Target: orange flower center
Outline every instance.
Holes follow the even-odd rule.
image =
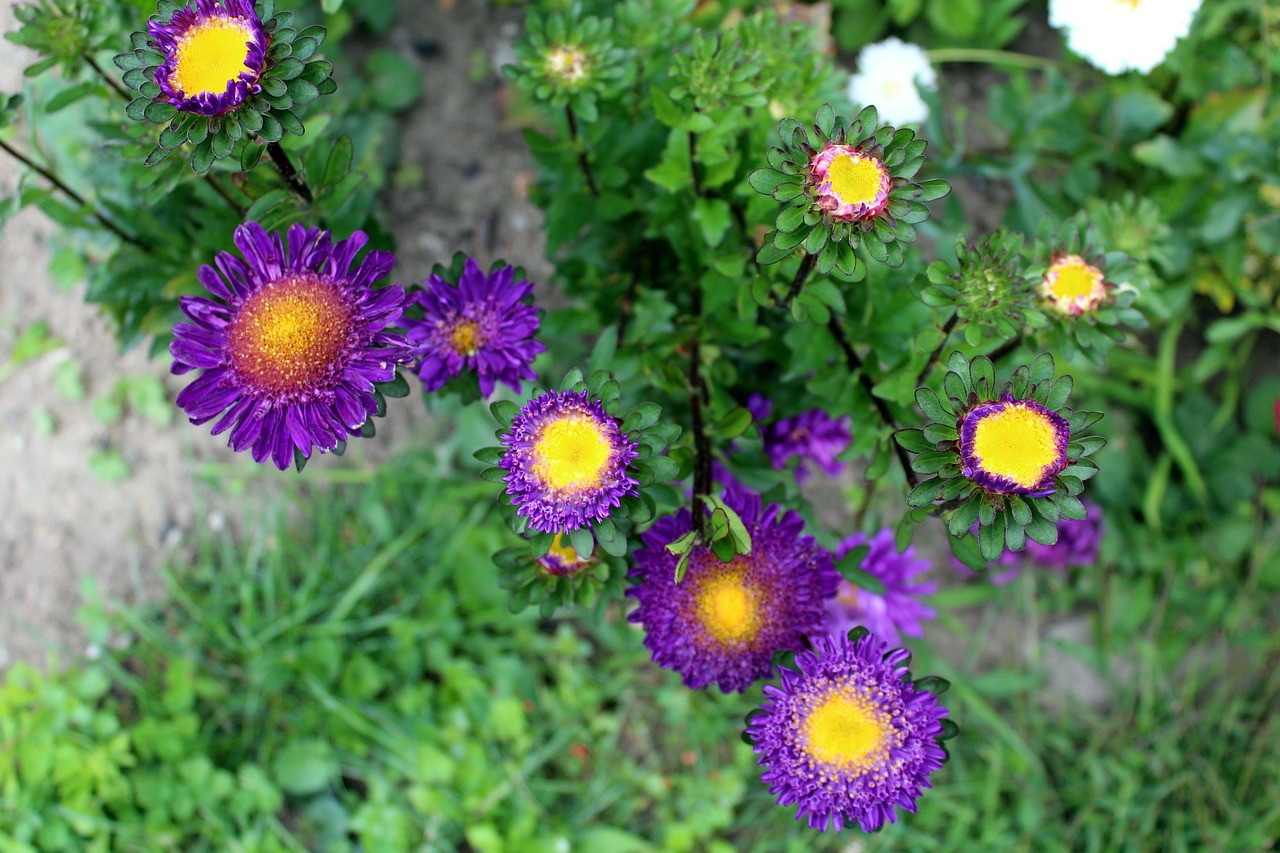
[[[326,387],[328,379],[340,370],[343,354],[355,325],[352,310],[333,283],[308,276],[277,279],[247,298],[228,329],[229,348],[233,369],[257,388],[272,394],[311,392]]]

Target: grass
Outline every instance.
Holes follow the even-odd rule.
[[[912,672],[941,674],[955,683],[945,700],[963,730],[918,811],[873,837],[813,833],[772,802],[749,750],[739,739],[743,717],[761,698],[690,692],[650,662],[619,601],[538,620],[531,611],[512,615],[488,556],[510,536],[491,522],[489,485],[438,477],[427,456],[411,456],[382,469],[365,484],[298,490],[284,501],[306,512],[277,511],[239,541],[206,535],[194,566],[170,573],[168,601],[154,610],[123,610],[114,629],[128,644],[96,663],[113,688],[89,703],[118,721],[140,770],[121,763],[122,778],[135,780],[151,763],[184,765],[195,758],[266,787],[264,815],[226,830],[227,840],[253,829],[276,845],[232,849],[553,851],[562,849],[636,851],[1048,850],[1257,851],[1280,835],[1280,734],[1273,708],[1280,697],[1280,642],[1274,629],[1275,594],[1257,595],[1255,575],[1217,577],[1211,596],[1178,578],[1196,570],[1194,557],[1160,575],[1103,569],[1063,579],[1025,576],[1009,588],[993,588],[981,580],[946,590],[939,601],[953,629],[973,624],[958,655],[919,649]],[[1094,642],[1068,650],[1095,664],[1111,663],[1112,701],[1100,712],[1059,701],[1045,708],[1046,673],[1020,662],[1037,627],[1068,614],[1085,614],[1094,624]],[[155,850],[145,833],[120,823],[110,830],[119,850]],[[165,812],[167,831],[200,850],[180,809]],[[1020,647],[995,650],[1006,663],[991,667],[992,644],[1011,635]],[[57,793],[30,807],[43,815],[60,806]],[[160,787],[176,797],[183,780],[170,779]],[[992,631],[1012,619],[1020,631]]]

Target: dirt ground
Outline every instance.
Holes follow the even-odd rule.
[[[5,224],[0,236],[0,366],[7,361],[17,337],[32,324],[43,320],[62,345],[0,380],[0,671],[19,659],[43,665],[52,650],[62,662],[87,650],[74,618],[86,582],[92,582],[107,600],[134,601],[162,590],[161,567],[192,542],[198,525],[228,532],[247,514],[242,489],[230,488],[254,463],[225,449],[225,439],[186,425],[180,411],[166,428],[133,411],[109,425],[94,414],[94,402],[109,395],[120,377],[154,376],[164,380],[170,400],[189,378],[169,376],[167,358],[148,361],[140,348],[121,355],[107,322],[83,300],[83,287],[67,292],[56,287],[48,271],[56,227],[39,212],[29,208]],[[404,118],[403,157],[426,175],[422,186],[399,190],[386,201],[400,249],[394,281],[419,280],[458,249],[476,255],[485,266],[498,256],[523,265],[536,280],[546,276],[538,211],[519,196],[531,169],[518,131],[500,126],[500,88],[496,72],[477,84],[471,78],[473,51],[481,50],[500,65],[517,33],[517,10],[494,10],[482,2],[443,3],[402,3],[402,19],[389,35],[392,45],[419,64],[425,81],[425,96]],[[367,465],[414,440],[426,416],[414,398],[380,424],[374,449],[357,441],[344,459],[320,458],[307,471],[338,465]],[[0,92],[20,91],[23,68],[35,59],[29,51],[0,40]],[[90,468],[90,458],[103,451],[117,451],[130,468],[121,482],[104,482]],[[53,386],[60,363],[70,360],[80,365],[84,396],[73,401]],[[21,174],[18,164],[0,152],[0,196],[12,193]],[[0,0],[0,32],[15,29],[14,0]],[[252,477],[255,491],[276,474]],[[25,126],[14,139],[17,146],[25,143]]]

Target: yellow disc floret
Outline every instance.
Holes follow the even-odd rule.
[[[1095,267],[1087,263],[1080,256],[1070,255],[1060,259],[1051,265],[1045,276],[1045,295],[1055,306],[1066,308],[1077,305],[1077,310],[1091,309],[1101,302],[1106,293],[1103,273]]]
[[[458,355],[467,356],[474,355],[485,342],[483,334],[476,323],[468,320],[458,323],[450,332],[448,337],[449,345]]]
[[[973,453],[981,462],[982,469],[991,474],[1002,476],[1025,488],[1035,488],[1044,478],[1045,470],[1056,463],[1061,457],[1058,432],[1047,414],[1028,407],[1010,404],[1001,410],[985,416],[974,426]]]
[[[803,724],[803,733],[807,752],[819,763],[839,768],[844,771],[862,771],[873,765],[888,749],[891,731],[889,722],[874,704],[851,690],[834,690],[814,707]]]
[[[739,557],[732,562],[721,566],[701,583],[695,595],[697,616],[707,635],[722,645],[749,643],[761,629],[759,594],[745,578],[748,566],[742,564]]]
[[[613,449],[609,438],[595,419],[583,412],[569,411],[544,425],[533,443],[534,455],[533,470],[548,488],[554,491],[571,493],[601,486]]]
[[[227,330],[232,367],[252,385],[269,394],[315,390],[320,382],[333,374],[350,335],[352,324],[351,310],[339,292],[327,282],[309,278],[288,278],[272,282],[248,298]]]
[[[170,79],[172,84],[186,96],[205,94],[221,94],[243,73],[255,73],[246,63],[254,33],[241,19],[215,16],[207,19],[189,29],[178,44],[175,65]]]
[[[872,205],[876,203],[885,186],[888,175],[884,168],[875,158],[856,154],[840,153],[831,163],[828,174],[832,191],[844,205]]]

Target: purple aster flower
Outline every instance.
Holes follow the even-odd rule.
[[[862,625],[894,647],[900,644],[900,633],[914,637],[923,636],[922,622],[934,618],[936,612],[919,600],[921,596],[933,593],[936,589],[935,582],[911,583],[914,577],[930,569],[930,561],[915,556],[914,546],[910,546],[901,554],[897,549],[892,528],[884,528],[870,538],[863,532],[842,540],[836,551],[836,560],[840,559],[859,546],[869,544],[870,550],[861,561],[860,568],[883,583],[886,592],[879,594],[855,586],[847,580],[842,580],[836,597],[827,603],[827,633],[845,634],[855,626]]]
[[[1005,567],[1003,571],[993,573],[988,571],[991,582],[996,585],[1005,585],[1016,579],[1028,564],[1053,569],[1060,572],[1069,567],[1086,567],[1096,563],[1102,534],[1102,507],[1085,499],[1086,519],[1060,519],[1057,524],[1058,540],[1054,545],[1043,545],[1029,539],[1023,552],[1004,551],[999,559],[991,565]],[[952,564],[959,570],[971,575],[976,574],[953,557]]]
[[[630,576],[639,579],[626,593],[639,601],[639,606],[628,618],[645,626],[645,643],[657,664],[680,673],[686,685],[694,690],[716,682],[723,693],[740,692],[772,672],[772,657],[779,651],[800,649],[805,637],[821,630],[826,600],[834,595],[840,578],[833,568],[831,554],[802,533],[804,524],[799,515],[773,504],[763,507],[760,497],[744,490],[727,490],[724,499],[739,514],[751,537],[752,550],[723,564],[708,547],[695,547],[682,582],[675,583],[676,556],[664,547],[692,529],[692,515],[687,509],[659,519],[642,537],[645,547],[636,551]]]
[[[1012,493],[1041,497],[1054,492],[1053,478],[1069,465],[1067,453],[1070,430],[1066,419],[1032,400],[1016,399],[1006,392],[999,400],[978,405],[965,414],[960,429],[962,475],[992,493]]]
[[[156,69],[155,78],[164,99],[179,110],[209,116],[220,115],[235,109],[248,97],[260,91],[259,78],[263,71],[268,41],[252,0],[187,0],[186,5],[175,12],[167,23],[151,20],[147,29],[157,49],[164,54],[164,62]]]
[[[286,236],[268,233],[255,221],[236,228],[233,241],[245,259],[224,251],[197,272],[200,283],[218,299],[183,295],[179,307],[193,323],[179,323],[174,329],[172,373],[180,375],[198,367],[204,372],[178,395],[177,403],[197,426],[224,412],[212,429],[214,436],[230,428],[229,446],[238,452],[250,449],[257,463],[270,458],[282,471],[293,461],[295,449],[308,459],[313,448],[330,451],[351,436],[359,435],[366,420],[378,410],[373,385],[395,379],[396,366],[411,361],[408,340],[384,330],[401,315],[406,297],[401,286],[371,288],[394,266],[393,254],[377,250],[352,263],[369,238],[360,231],[332,246],[330,232],[294,224]]]
[[[522,390],[521,379],[536,379],[531,363],[547,347],[532,338],[540,324],[537,309],[521,301],[532,292],[533,283],[526,280],[514,281],[515,268],[507,265],[489,275],[483,273],[474,259],[468,258],[457,286],[436,275],[423,282],[425,289],[414,296],[425,312],[422,320],[410,319],[403,321],[419,362],[417,372],[427,391],[435,391],[465,369],[477,372],[482,396],[491,396],[496,381],[501,381],[519,394]]]
[[[803,483],[810,473],[808,463],[814,463],[829,476],[837,476],[843,469],[843,463],[836,461],[836,457],[848,447],[851,441],[850,420],[847,416],[833,418],[823,410],[815,409],[765,425],[773,409],[772,401],[754,392],[748,397],[747,408],[760,430],[765,450],[774,468],[785,469],[793,455],[800,460],[795,470],[796,483]]]
[[[528,518],[533,529],[549,533],[564,533],[606,518],[624,496],[638,493],[638,482],[626,469],[637,454],[637,445],[621,432],[618,420],[605,412],[599,399],[590,398],[587,392],[551,391],[532,398],[514,418],[509,432],[500,438],[507,450],[498,465],[506,470],[507,491],[519,514]]]
[[[810,828],[839,830],[855,822],[868,833],[896,820],[898,807],[914,813],[918,797],[930,786],[929,774],[941,767],[947,756],[937,742],[947,711],[930,692],[915,690],[907,672],[908,651],[890,648],[874,635],[866,634],[853,641],[842,635],[817,637],[814,650],[797,653],[795,669],[780,667],[780,684],[764,686],[765,702],[749,719],[747,731],[764,772],[762,778],[782,806],[798,805],[797,819],[807,817]]]

